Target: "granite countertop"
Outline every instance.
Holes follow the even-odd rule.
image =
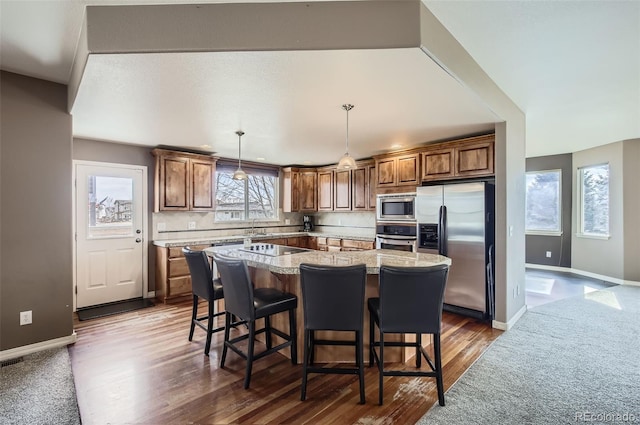
[[[451,259],[447,257],[433,254],[421,253],[414,253],[395,250],[381,249],[361,251],[331,252],[311,250],[303,252],[278,256],[269,256],[245,251],[240,248],[244,246],[239,244],[207,248],[205,250],[209,256],[216,252],[229,256],[240,258],[246,261],[248,266],[266,269],[274,273],[283,274],[299,274],[299,267],[301,263],[306,263],[341,266],[360,264],[366,264],[368,274],[378,274],[382,265],[406,267],[424,267],[442,264],[451,265]]]
[[[268,239],[272,239],[284,237],[309,236],[356,240],[374,242],[376,236],[348,235],[342,235],[319,232],[306,232],[301,231],[295,232],[272,233],[251,235],[234,235],[215,237],[183,239],[161,240],[153,240],[154,246],[165,247],[177,247],[189,245],[200,245],[227,244],[235,242],[242,242],[245,237],[250,237],[252,241],[258,241]]]

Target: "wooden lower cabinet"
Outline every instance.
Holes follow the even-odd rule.
[[[375,248],[375,242],[371,241],[353,240],[346,239],[342,239],[341,247],[343,251],[351,251],[370,250]]]
[[[182,301],[192,296],[191,279],[190,274],[186,260],[182,252],[182,247],[156,247],[156,257],[155,296],[160,302],[167,303]],[[192,249],[199,250],[209,247],[209,245],[200,245],[196,246],[191,246]]]

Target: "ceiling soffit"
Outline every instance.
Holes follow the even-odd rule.
[[[420,10],[422,6],[420,0],[392,1],[237,4],[193,4],[88,6],[69,88],[69,111],[72,107],[89,54],[254,51],[338,50],[403,48],[420,46]]]

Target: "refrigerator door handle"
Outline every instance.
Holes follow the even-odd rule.
[[[447,206],[441,206],[439,216],[439,232],[438,230],[439,251],[441,255],[447,256],[448,252],[447,245],[447,236],[448,238],[447,229]]]

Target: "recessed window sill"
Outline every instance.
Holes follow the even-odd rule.
[[[526,230],[525,235],[538,236],[562,236],[564,232],[560,231],[527,231]]]
[[[589,239],[604,240],[608,240],[610,239],[610,235],[601,235],[591,234],[577,233],[575,237]]]

